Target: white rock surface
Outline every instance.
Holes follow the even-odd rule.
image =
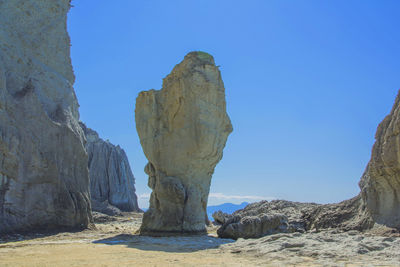
[[[73,89],[74,77],[70,59],[70,42],[66,27],[66,20],[70,0],[16,0],[8,1],[0,0],[0,184],[0,232],[19,231],[27,231],[33,228],[85,227],[90,223],[91,214],[88,185],[87,155],[84,148],[84,137],[79,122],[78,103]]]
[[[207,219],[206,210],[211,178],[215,167],[222,157],[222,152],[228,136],[232,131],[232,125],[226,112],[225,91],[220,72],[211,55],[203,52],[191,52],[172,71],[163,81],[163,87],[160,91],[152,90],[140,93],[136,101],[135,119],[137,129],[144,152],[149,162],[144,170],[149,176],[148,184],[152,191],[149,210],[145,213],[141,233],[160,232],[204,232]]]

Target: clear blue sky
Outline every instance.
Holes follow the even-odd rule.
[[[226,0],[123,0],[115,1],[73,0],[68,25],[72,41],[72,60],[76,77],[75,89],[79,100],[81,119],[104,138],[122,146],[127,153],[134,173],[141,207],[146,207],[147,178],[143,171],[146,161],[135,129],[134,114],[135,98],[141,90],[161,89],[162,80],[187,53],[194,50],[201,50],[212,54],[221,70],[226,89],[227,106],[234,130],[228,140],[222,161],[218,164],[212,180],[210,204],[248,200],[271,197],[299,201],[311,201],[324,203],[341,201],[357,194],[359,190],[357,184],[369,160],[377,124],[389,113],[400,85],[400,1],[336,0],[281,1],[253,0],[244,1]]]

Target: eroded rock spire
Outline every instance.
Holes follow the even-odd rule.
[[[203,52],[190,52],[172,71],[163,81],[162,89],[142,92],[137,96],[135,115],[137,129],[143,150],[149,162],[145,167],[145,171],[149,176],[148,184],[152,191],[149,210],[145,213],[141,229],[141,234],[164,232],[180,233],[185,232],[204,232],[207,219],[206,210],[211,179],[215,166],[221,159],[228,135],[232,132],[232,126],[226,111],[225,91],[220,72],[211,55]]]
[[[0,156],[0,232],[27,231],[34,229],[53,228],[82,228],[91,223],[91,212],[87,163],[88,159],[84,148],[85,138],[79,123],[78,103],[72,86],[75,80],[70,58],[70,42],[66,27],[67,13],[70,6],[68,0],[17,0],[13,1],[0,1]]]

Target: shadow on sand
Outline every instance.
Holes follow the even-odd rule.
[[[61,234],[73,235],[75,233],[81,233],[87,230],[91,230],[95,226],[91,225],[87,228],[81,227],[70,228],[72,227],[59,227],[58,229],[44,228],[40,228],[30,229],[25,231],[21,231],[4,234],[0,234],[0,245],[15,242],[32,240],[54,236]]]
[[[185,236],[157,237],[135,235],[121,234],[116,236],[109,238],[93,241],[93,243],[97,244],[116,245],[124,245],[129,248],[133,248],[148,251],[158,251],[180,253],[188,252],[192,252],[201,250],[217,248],[221,245],[234,242],[234,240],[228,239],[223,239],[207,235]]]

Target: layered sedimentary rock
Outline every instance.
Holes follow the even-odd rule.
[[[124,150],[120,146],[116,146],[100,138],[96,131],[86,127],[82,122],[81,124],[87,140],[86,147],[89,159],[88,163],[90,182],[90,189],[92,205],[92,210],[112,215],[118,214],[119,210],[124,211],[139,211],[135,189],[135,179],[131,170],[129,162]],[[110,205],[117,208],[110,207]]]
[[[399,93],[390,114],[380,124],[376,133],[376,141],[373,147],[371,159],[360,182],[361,193],[362,199],[373,219],[378,223],[391,227],[400,228],[400,95]]]
[[[78,122],[79,117],[77,100],[73,89],[74,77],[70,59],[70,43],[66,28],[66,21],[70,0],[15,0],[13,1],[0,1],[0,212],[0,232],[27,231],[33,228],[76,227],[85,227],[91,222],[89,191],[89,181],[87,165],[87,155],[84,148],[84,134]]]
[[[212,174],[217,163],[221,160],[223,150],[228,136],[232,131],[232,125],[226,112],[225,91],[220,72],[211,55],[203,52],[190,52],[172,71],[163,81],[162,89],[141,92],[137,98],[135,116],[137,129],[144,152],[149,162],[145,167],[145,171],[149,176],[148,186],[153,190],[151,196],[149,209],[144,215],[141,233],[174,232],[205,232],[205,224],[208,219],[206,213],[207,202]]]

